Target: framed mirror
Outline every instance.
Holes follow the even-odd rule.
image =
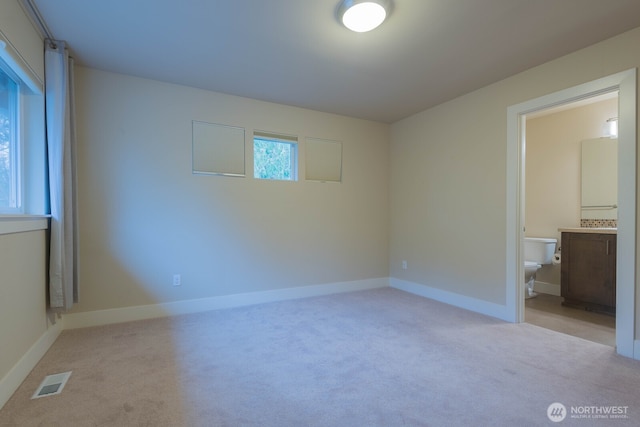
[[[617,138],[598,138],[581,141],[581,219],[617,219],[618,191],[617,187],[618,157]]]

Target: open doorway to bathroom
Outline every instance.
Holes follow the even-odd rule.
[[[612,92],[618,91],[618,208],[616,254],[616,283],[615,350],[618,354],[640,360],[640,348],[635,342],[636,284],[636,209],[637,139],[636,135],[637,111],[636,68],[614,74],[507,107],[507,142],[506,255],[506,315],[515,322],[525,322],[524,278],[525,272],[524,242],[525,234],[525,167],[526,117],[538,111],[568,104]]]
[[[588,231],[597,239],[601,232],[612,233],[617,229],[617,143],[618,91],[613,91],[555,107],[543,109],[526,115],[524,160],[525,166],[525,237],[556,239],[555,256],[542,262],[541,266],[528,280],[534,292],[525,291],[525,322],[614,347],[615,343],[615,313],[595,309],[597,305],[568,304],[567,292],[561,292],[561,230]],[[606,295],[588,295],[585,299],[601,302],[603,306],[615,304],[615,287]],[[524,243],[524,261],[531,261],[527,252],[528,244]],[[604,301],[608,295],[612,300]]]

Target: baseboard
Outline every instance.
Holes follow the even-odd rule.
[[[391,287],[448,304],[510,322],[506,305],[501,305],[478,299],[469,297],[424,285],[395,278],[390,278],[389,283]]]
[[[315,285],[239,294],[147,305],[69,314],[64,315],[64,329],[70,329],[102,325],[153,318],[200,312],[280,301],[333,294],[386,287],[390,285],[387,277],[370,279]]]
[[[561,296],[561,289],[559,284],[554,284],[545,282],[535,281],[534,288],[535,291],[541,293],[558,296]]]
[[[49,349],[62,331],[62,321],[50,326],[47,330],[29,349],[5,376],[0,381],[0,410],[26,378],[31,371]]]

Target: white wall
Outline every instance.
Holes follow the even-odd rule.
[[[390,269],[392,277],[499,304],[505,304],[504,273],[505,209],[506,107],[502,109],[496,99],[475,93],[438,106],[392,125],[391,162],[391,236]],[[401,270],[401,260],[407,260],[408,269]]]
[[[0,405],[1,408],[48,347],[59,331],[59,324],[52,328],[49,322],[46,310],[46,232],[42,230],[2,234],[17,229],[15,221],[3,219],[0,223],[0,291]],[[0,30],[3,36],[19,53],[33,72],[42,80],[44,74],[42,41],[16,0],[0,1]]]
[[[4,376],[41,336],[45,332],[47,324],[45,315],[46,311],[45,264],[45,230],[30,232],[0,235],[0,345],[3,349],[0,353],[0,379]]]
[[[634,47],[640,43],[640,28],[621,35],[516,75],[400,121],[391,126],[391,205],[390,274],[393,278],[457,297],[495,305],[504,308],[507,290],[505,261],[506,253],[506,187],[507,107],[640,65],[640,51]],[[408,260],[408,270],[401,269],[402,259]]]
[[[43,42],[41,37],[32,25],[19,3],[19,0],[3,0],[0,4],[0,31],[8,40],[11,45],[28,65],[30,69],[42,83],[44,80],[44,65]]]
[[[80,232],[80,302],[72,311],[76,313],[320,284],[388,277],[389,176],[388,155],[389,125],[382,124],[242,98],[80,67],[76,74]],[[192,119],[246,128],[247,178],[192,175],[191,168]],[[300,182],[258,181],[252,177],[252,129],[295,135],[300,139]],[[304,182],[304,140],[307,136],[343,142],[343,183]],[[172,287],[172,274],[182,274],[182,287]]]

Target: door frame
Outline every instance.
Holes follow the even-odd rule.
[[[506,215],[506,306],[507,316],[510,321],[519,323],[524,321],[524,292],[522,284],[524,275],[523,243],[524,239],[524,207],[525,195],[524,182],[525,162],[526,114],[582,100],[614,91],[619,91],[618,122],[618,214],[616,306],[616,348],[618,353],[628,357],[640,359],[640,344],[635,352],[636,262],[636,196],[637,146],[636,131],[637,113],[636,70],[635,68],[510,106],[507,110],[507,192]]]

